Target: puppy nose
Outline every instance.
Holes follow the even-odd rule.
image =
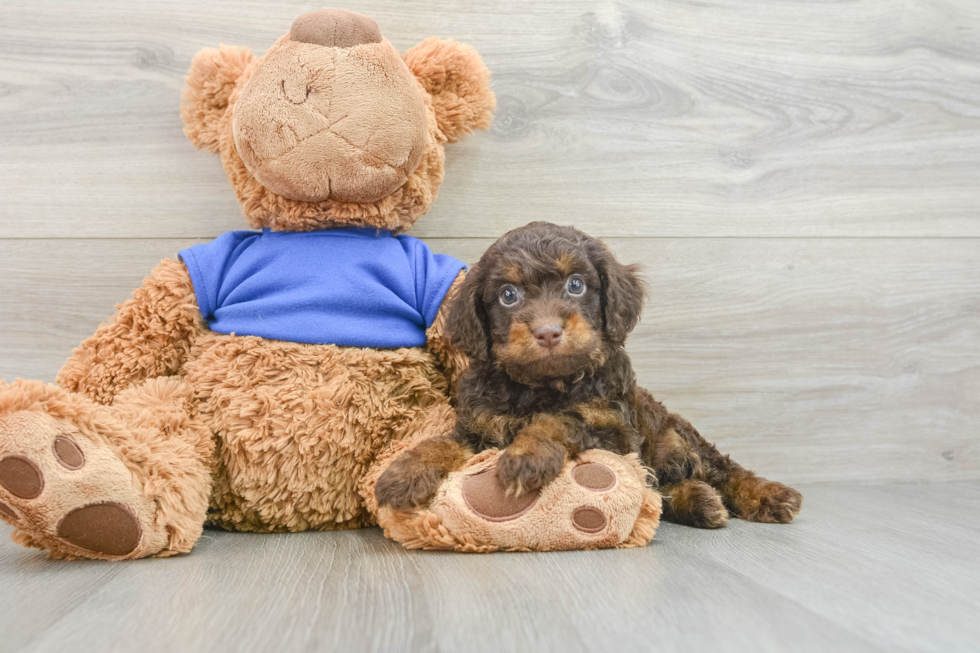
[[[331,47],[348,48],[356,45],[370,43],[380,43],[382,39],[378,25],[373,19],[357,13],[338,9],[325,9],[302,14],[293,23],[290,32],[291,40]]]
[[[561,341],[563,330],[559,325],[550,325],[534,328],[532,333],[539,345],[549,348],[557,346]]]

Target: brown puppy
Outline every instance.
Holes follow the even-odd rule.
[[[750,521],[788,523],[799,513],[803,497],[794,489],[756,476],[719,452],[684,419],[669,412],[645,390],[639,387],[623,342],[640,318],[644,292],[635,267],[619,264],[601,242],[573,228],[538,222],[509,232],[491,246],[465,280],[446,324],[450,343],[470,356],[471,367],[460,379],[455,398],[459,418],[453,434],[423,442],[397,459],[379,480],[376,491],[379,502],[399,509],[428,503],[446,474],[458,468],[473,452],[492,447],[506,448],[499,458],[496,474],[511,495],[540,488],[558,476],[567,459],[586,449],[599,448],[623,454],[639,451],[644,464],[653,469],[665,499],[665,519],[706,528],[724,527],[730,513]]]

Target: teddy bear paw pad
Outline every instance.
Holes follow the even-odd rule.
[[[141,528],[137,519],[129,508],[119,503],[107,503],[87,505],[73,510],[60,522],[57,533],[60,538],[73,545],[86,550],[113,556],[127,555],[136,549],[141,538]]]
[[[0,514],[4,515],[10,519],[17,519],[17,513],[9,506],[1,501],[0,502]]]
[[[60,436],[55,439],[53,447],[54,455],[57,461],[65,468],[72,471],[80,469],[84,464],[84,456],[78,445],[68,438],[63,436]]]
[[[498,522],[513,520],[521,516],[531,510],[540,495],[539,491],[527,492],[516,497],[508,496],[505,487],[500,482],[495,472],[495,467],[468,477],[461,484],[461,494],[466,504],[472,512],[489,521]]]
[[[60,556],[112,558],[127,557],[157,543],[165,534],[152,532],[149,539],[142,524],[152,525],[152,504],[146,501],[125,464],[107,443],[84,433],[69,420],[56,418],[44,412],[24,410],[0,416],[0,517],[15,526],[28,540]]]
[[[608,467],[600,463],[592,462],[587,462],[575,466],[572,471],[572,478],[578,484],[588,489],[600,492],[610,490],[616,485],[616,476]]]
[[[586,533],[597,533],[602,531],[608,523],[606,516],[599,509],[585,506],[574,509],[572,516],[572,521],[575,528]]]
[[[35,499],[41,494],[44,484],[43,476],[37,465],[31,460],[25,456],[11,455],[0,460],[0,485],[16,497],[23,499]]]

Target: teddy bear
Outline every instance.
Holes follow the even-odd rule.
[[[195,56],[186,79],[181,111],[187,138],[198,148],[218,155],[251,230],[230,232],[162,261],[105,324],[74,350],[52,385],[30,380],[0,381],[0,516],[14,527],[13,540],[57,557],[121,560],[190,552],[206,524],[234,531],[275,532],[346,529],[380,524],[388,535],[409,547],[479,551],[645,545],[659,520],[659,503],[636,459],[589,451],[578,461],[597,464],[618,488],[600,498],[612,516],[604,532],[587,534],[563,517],[599,495],[570,468],[537,496],[514,502],[483,473],[493,465],[495,452],[484,452],[445,480],[435,501],[410,512],[380,508],[372,495],[378,478],[399,453],[428,438],[450,432],[455,421],[449,389],[468,362],[443,335],[447,309],[465,274],[465,264],[404,233],[431,207],[444,176],[444,147],[489,126],[495,102],[487,69],[472,47],[432,37],[400,55],[366,15],[332,9],[306,13],[261,58],[234,46],[203,50]]]

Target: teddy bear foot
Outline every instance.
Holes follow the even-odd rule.
[[[510,497],[494,472],[500,452],[486,451],[472,458],[462,470],[450,474],[428,508],[412,512],[396,511],[386,507],[379,510],[378,519],[388,535],[408,548],[447,549],[469,552],[570,550],[644,546],[652,539],[660,518],[661,502],[659,494],[645,484],[646,474],[635,456],[621,456],[605,451],[591,449],[565,465],[560,475],[543,489]]]
[[[52,557],[73,558],[125,559],[142,557],[160,551],[166,545],[166,533],[155,525],[154,508],[134,485],[133,475],[111,447],[87,436],[69,420],[54,417],[42,411],[30,409],[0,414],[0,517],[15,527],[13,539],[25,545],[46,549]]]

